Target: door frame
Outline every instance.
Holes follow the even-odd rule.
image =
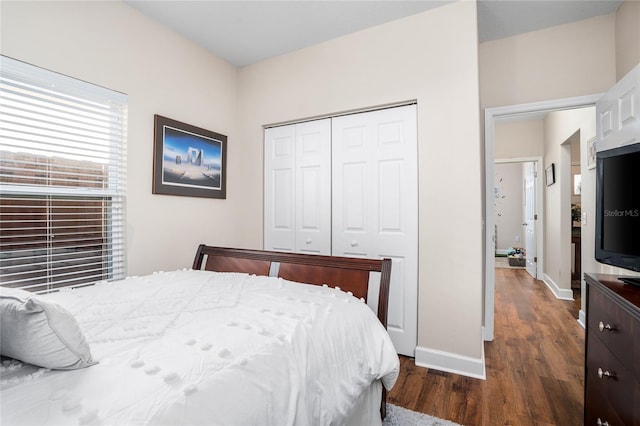
[[[495,159],[494,164],[501,164],[533,162],[536,175],[534,191],[535,203],[535,213],[537,216],[536,230],[534,235],[536,247],[536,256],[538,259],[536,263],[536,276],[538,277],[542,276],[543,266],[543,238],[542,238],[544,226],[543,214],[544,212],[542,200],[542,172],[543,156],[533,156],[531,157],[522,157],[502,159]],[[495,258],[494,260],[494,269],[495,267]]]
[[[601,98],[602,94],[597,94],[569,98],[490,108],[485,108],[485,118],[484,122],[485,128],[485,203],[484,222],[485,246],[484,250],[485,264],[483,332],[483,340],[492,341],[494,337],[494,309],[495,287],[495,259],[493,251],[493,230],[495,225],[494,214],[494,171],[495,153],[494,149],[495,131],[495,119],[531,113],[550,112],[551,111],[595,106],[597,100]],[[538,253],[539,263],[538,268],[543,268],[543,253]],[[544,200],[540,196],[538,205],[543,204]],[[544,226],[542,219],[538,225]],[[538,235],[543,237],[544,233]]]

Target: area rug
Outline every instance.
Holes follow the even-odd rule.
[[[383,426],[460,426],[459,424],[435,417],[426,414],[420,413],[399,407],[391,404],[387,404],[387,409],[386,416],[383,422]]]

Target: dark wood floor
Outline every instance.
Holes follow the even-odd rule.
[[[575,302],[557,300],[545,284],[530,277],[524,270],[510,269],[496,269],[494,341],[485,343],[486,381],[415,366],[413,358],[401,357],[401,371],[397,384],[389,394],[388,402],[410,409],[453,421],[467,426],[486,425],[581,425],[583,421],[584,330],[576,320],[580,306],[579,291],[574,291]]]

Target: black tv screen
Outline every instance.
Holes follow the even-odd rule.
[[[634,144],[597,153],[596,210],[596,261],[635,271],[640,271],[640,143]]]

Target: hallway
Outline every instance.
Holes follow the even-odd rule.
[[[418,367],[411,358],[401,357],[401,371],[397,384],[389,394],[388,402],[410,409],[450,420],[465,425],[575,425],[583,423],[584,353],[584,330],[576,320],[580,304],[579,298],[573,302],[556,299],[542,281],[535,280],[522,269],[508,269],[496,268],[495,314],[495,340],[485,343],[486,381]]]

